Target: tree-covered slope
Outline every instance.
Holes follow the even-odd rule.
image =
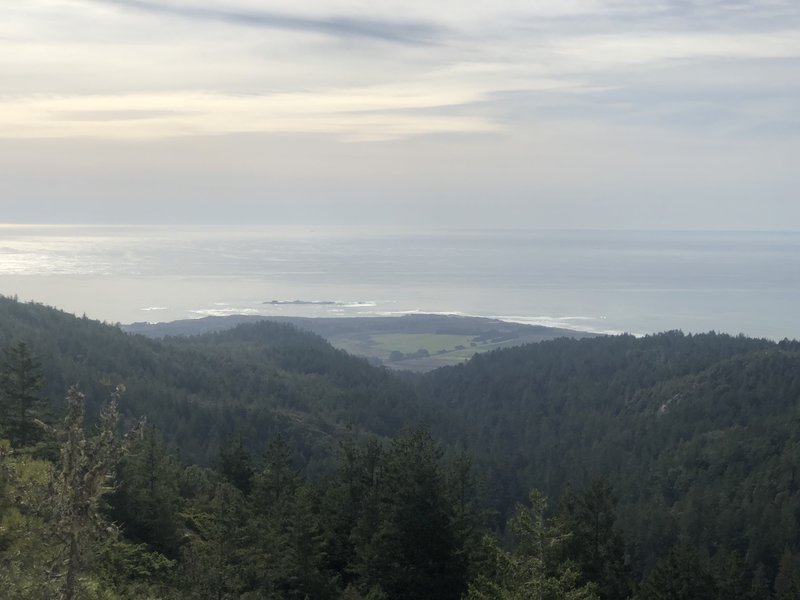
[[[46,395],[57,409],[68,387],[76,382],[95,403],[108,396],[109,387],[121,382],[127,387],[120,408],[127,419],[145,416],[190,459],[205,462],[217,455],[221,443],[239,435],[254,450],[262,450],[267,441],[279,434],[289,437],[304,463],[324,457],[331,440],[347,426],[384,436],[397,433],[404,424],[425,420],[425,412],[419,408],[412,390],[389,374],[330,346],[322,338],[287,325],[261,322],[195,338],[155,340],[123,333],[116,327],[73,316],[46,306],[0,298],[0,347],[7,348],[18,341],[25,341],[43,364]]]
[[[554,502],[570,484],[580,489],[599,477],[609,481],[618,500],[618,526],[624,535],[629,562],[642,577],[676,547],[674,561],[687,556],[676,544],[685,543],[715,570],[740,561],[744,579],[773,581],[800,553],[800,344],[715,334],[689,335],[673,332],[639,338],[624,336],[552,341],[478,355],[464,365],[438,370],[421,377],[403,379],[335,349],[316,335],[271,322],[246,324],[230,330],[193,337],[151,340],[39,305],[0,299],[0,348],[24,340],[44,365],[45,394],[56,406],[70,384],[78,382],[92,401],[107,398],[109,385],[123,382],[127,388],[120,408],[129,421],[143,414],[160,430],[168,443],[180,449],[184,461],[215,462],[224,443],[240,438],[245,447],[257,453],[281,435],[308,475],[318,474],[336,442],[349,433],[347,427],[392,438],[406,426],[425,422],[447,451],[458,445],[473,453],[478,473],[486,482],[483,498],[497,511],[496,525],[502,523],[532,488],[540,488]]]
[[[774,570],[785,547],[797,548],[800,538],[800,450],[800,343],[774,342],[715,334],[689,335],[672,332],[638,339],[630,336],[548,342],[476,357],[467,364],[430,373],[420,385],[421,396],[446,409],[453,418],[446,439],[467,441],[486,462],[495,506],[502,510],[525,489],[536,486],[556,498],[567,484],[582,485],[595,478],[609,478],[620,500],[621,524],[628,540],[635,541],[641,566],[650,565],[678,540],[686,539],[713,555],[720,546],[741,553],[753,568],[760,563]]]

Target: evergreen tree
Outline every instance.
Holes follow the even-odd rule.
[[[475,472],[472,456],[463,451],[457,454],[448,464],[445,474],[446,495],[452,512],[452,526],[460,558],[469,570],[476,562],[481,551],[482,539],[482,529],[486,526],[487,516],[480,495],[480,484]],[[467,579],[471,578],[468,573]]]
[[[320,504],[317,491],[310,484],[305,484],[292,466],[291,452],[283,437],[271,442],[265,455],[263,468],[254,478],[253,489],[250,499],[253,512],[247,531],[251,552],[247,562],[251,580],[259,598],[292,599],[318,598],[322,600],[336,596],[335,575],[330,569],[327,553],[329,536],[320,513]]]
[[[135,442],[116,470],[116,485],[108,500],[110,518],[121,526],[127,538],[135,542],[146,543],[150,548],[173,558],[177,557],[181,541],[179,514],[183,503],[179,493],[179,484],[181,469],[176,458],[168,453],[159,433],[154,427],[148,426],[144,431],[143,437]]]
[[[596,582],[600,598],[604,600],[626,599],[632,592],[632,576],[621,533],[616,527],[616,499],[607,480],[595,480],[581,493],[575,493],[569,487],[559,501],[559,517],[568,531],[572,534],[564,545],[565,556],[574,561],[582,573],[582,582]]]
[[[465,589],[466,565],[454,532],[452,510],[447,500],[440,464],[441,452],[426,431],[419,430],[404,433],[393,441],[385,456],[382,480],[375,489],[374,504],[367,501],[362,511],[361,522],[357,528],[359,539],[355,568],[361,589],[366,592],[376,586],[382,589],[390,599],[410,598],[437,599],[460,598]]]
[[[0,377],[0,406],[2,406],[2,420],[0,424],[5,424],[5,434],[16,448],[26,447],[36,442],[41,435],[42,429],[36,425],[35,421],[44,417],[46,402],[39,394],[44,382],[41,364],[30,350],[25,342],[19,342],[7,350]]]
[[[7,440],[0,440],[0,588],[2,597],[17,600],[47,600],[58,596],[60,583],[56,578],[48,576],[50,566],[57,563],[62,548],[53,541],[53,532],[49,522],[51,515],[51,502],[49,484],[52,477],[53,465],[47,461],[34,459],[29,453],[15,453]]]
[[[60,460],[53,474],[52,483],[53,518],[51,522],[54,534],[65,547],[64,571],[56,576],[63,577],[63,600],[73,600],[78,597],[81,585],[80,576],[88,566],[91,553],[115,531],[104,518],[99,508],[101,497],[110,490],[109,482],[114,467],[130,446],[131,442],[142,431],[138,427],[125,436],[122,440],[118,440],[115,433],[118,416],[118,399],[124,388],[119,385],[98,419],[95,435],[88,437],[84,430],[85,398],[74,386],[68,391],[66,413],[63,425],[55,432],[61,444]]]
[[[695,548],[685,543],[674,546],[667,557],[661,560],[643,582],[636,597],[641,600],[716,600],[718,592],[715,582],[705,563],[701,558]]]
[[[320,513],[326,537],[326,555],[328,567],[339,575],[343,586],[352,594],[358,593],[355,583],[357,579],[355,554],[356,547],[367,542],[378,526],[379,516],[377,487],[381,478],[383,448],[375,438],[369,438],[362,445],[350,440],[340,443],[340,453],[335,472],[321,483]]]
[[[253,500],[258,511],[268,511],[285,503],[293,496],[300,483],[300,479],[292,464],[291,451],[284,438],[280,436],[275,440],[271,442],[264,456],[262,472],[255,478],[253,486]]]
[[[718,600],[768,600],[770,594],[762,595],[754,594],[752,588],[754,578],[743,557],[737,552],[730,552],[723,548],[718,553],[713,560],[713,574],[718,590]]]
[[[190,541],[182,548],[182,582],[186,589],[187,597],[194,600],[218,600],[240,598],[248,587],[248,574],[245,566],[251,550],[246,543],[246,525],[251,516],[241,491],[229,483],[223,481],[217,483],[210,492],[210,496],[199,499],[188,507],[184,515],[190,534]]]
[[[483,573],[471,583],[467,600],[598,600],[594,584],[580,584],[581,575],[575,565],[562,559],[563,544],[569,540],[571,534],[556,520],[546,519],[547,501],[539,490],[533,490],[529,497],[530,507],[517,504],[515,516],[506,524],[515,545],[512,551],[503,550],[494,538],[487,536],[484,541],[486,556]]]
[[[750,586],[750,598],[753,600],[769,600],[772,596],[770,583],[766,574],[766,567],[762,564],[758,564],[755,568]]]
[[[220,455],[218,460],[219,470],[224,477],[246,495],[250,493],[253,483],[254,471],[250,454],[243,446],[241,437],[237,437],[235,441],[221,448]]]
[[[774,583],[774,596],[775,600],[795,600],[800,597],[800,558],[792,553],[787,546],[784,551],[779,564],[779,570]]]

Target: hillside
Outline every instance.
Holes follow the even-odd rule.
[[[713,556],[722,547],[747,557],[751,569],[761,564],[775,570],[785,546],[796,547],[800,538],[800,489],[796,477],[800,463],[800,350],[798,342],[773,342],[717,334],[689,335],[673,332],[637,339],[627,336],[575,341],[561,340],[478,356],[467,364],[429,373],[419,387],[422,398],[446,410],[453,420],[445,438],[470,444],[487,462],[485,471],[491,474],[492,497],[500,510],[530,487],[537,487],[556,498],[569,483],[580,487],[599,477],[609,479],[620,501],[621,526],[628,540],[636,540],[639,564],[652,565],[665,549],[682,540],[689,540]]]
[[[696,596],[714,598],[769,598],[763,592],[800,557],[800,344],[712,333],[693,335],[671,332],[639,338],[624,336],[553,340],[479,354],[464,364],[404,378],[336,349],[320,337],[290,325],[261,321],[201,335],[152,339],[36,304],[25,304],[2,298],[0,302],[0,346],[26,341],[44,365],[45,393],[57,409],[69,384],[78,381],[95,405],[108,395],[108,384],[124,382],[123,415],[128,422],[144,414],[188,463],[216,464],[222,447],[241,439],[230,469],[283,438],[292,463],[313,480],[330,478],[329,459],[358,434],[396,439],[406,427],[424,423],[447,457],[464,448],[473,458],[476,500],[491,526],[499,529],[532,487],[540,489],[563,510],[575,503],[574,490],[599,490],[606,515],[614,513],[627,568],[642,585],[665,564],[670,548],[715,581],[720,590],[732,564],[751,594]],[[345,451],[344,460],[366,460],[358,478],[380,457],[380,444]],[[336,477],[356,476],[340,464]],[[679,553],[690,546],[692,559]]]
[[[340,433],[348,426],[382,436],[395,435],[405,424],[429,420],[428,413],[416,403],[413,391],[389,374],[332,347],[320,337],[288,325],[265,321],[192,338],[159,340],[123,333],[119,328],[71,315],[46,306],[0,298],[0,346],[7,347],[17,341],[26,341],[44,365],[45,393],[57,411],[69,385],[77,382],[90,400],[89,410],[106,398],[113,385],[123,382],[127,388],[122,405],[123,418],[132,419],[143,415],[191,460],[207,462],[217,455],[220,445],[238,435],[251,449],[259,453],[278,433],[290,438],[303,463],[324,458]]]
[[[595,334],[564,329],[507,322],[494,319],[448,315],[415,314],[395,317],[362,317],[312,318],[277,316],[268,317],[243,315],[182,320],[163,323],[135,323],[122,326],[122,330],[155,338],[171,336],[190,336],[229,329],[238,325],[266,320],[293,325],[322,336],[335,347],[368,359],[374,364],[387,366],[393,369],[423,372],[463,362],[477,353],[565,337],[574,338],[595,337]]]

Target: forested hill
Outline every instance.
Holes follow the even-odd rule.
[[[687,335],[675,331],[641,338],[626,336],[555,340],[476,355],[466,364],[403,378],[332,347],[320,337],[285,325],[261,322],[194,337],[153,340],[40,305],[0,298],[0,349],[15,349],[23,341],[43,367],[44,394],[58,412],[68,387],[76,381],[87,394],[92,414],[117,382],[127,386],[121,402],[125,429],[141,415],[156,427],[120,469],[120,487],[109,504],[130,541],[166,553],[174,562],[163,585],[195,591],[181,597],[242,597],[243,590],[273,590],[264,597],[381,598],[458,598],[469,589],[469,599],[524,597],[532,578],[563,590],[552,598],[648,599],[787,600],[800,594],[800,344],[715,334]],[[2,492],[3,485],[24,491],[26,467],[45,475],[53,465],[28,462],[25,437],[7,410],[0,425],[24,451],[8,463],[8,441],[0,444],[0,514],[23,493]],[[481,547],[479,541],[486,526],[499,530],[512,513],[510,537],[516,544]],[[542,558],[519,532],[551,537],[558,548]],[[427,527],[435,517],[443,546],[430,545]],[[259,560],[289,547],[281,564]],[[161,437],[181,454],[180,464],[158,441]],[[472,454],[474,470],[456,451],[460,447]],[[45,511],[30,522],[47,523],[54,513]],[[0,553],[16,551],[2,534]],[[535,488],[528,509],[515,506]],[[207,552],[208,570],[191,552]],[[404,430],[421,422],[431,433]],[[354,431],[376,436],[365,442]],[[39,539],[20,530],[20,539]],[[43,478],[37,490],[50,490]],[[247,523],[264,519],[255,530]],[[447,564],[447,578],[437,570]]]
[[[396,435],[404,425],[429,421],[426,410],[421,409],[412,390],[389,373],[334,348],[318,336],[287,325],[261,322],[194,338],[157,340],[123,333],[116,327],[74,316],[49,307],[0,297],[0,347],[6,348],[22,340],[41,361],[44,371],[44,394],[57,412],[70,385],[77,383],[88,397],[90,414],[119,382],[127,387],[120,406],[124,418],[131,420],[144,415],[189,460],[207,463],[218,455],[220,446],[237,437],[257,453],[279,434],[287,438],[302,463],[322,461],[347,427],[382,436]]]
[[[671,332],[639,339],[629,336],[549,342],[477,356],[467,364],[428,373],[419,389],[424,400],[449,410],[452,429],[443,437],[464,440],[488,462],[493,500],[499,510],[532,486],[556,498],[568,484],[580,487],[598,476],[610,480],[620,501],[621,526],[628,540],[636,540],[639,564],[650,565],[670,546],[685,539],[713,555],[721,548],[747,558],[750,569],[765,565],[774,573],[785,548],[799,548],[800,534],[800,343],[785,341],[781,343],[715,334],[691,335]]]

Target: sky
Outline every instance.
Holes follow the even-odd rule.
[[[800,229],[800,8],[798,0],[491,0],[325,0],[1,0],[0,11],[0,223],[146,223],[650,229]]]

